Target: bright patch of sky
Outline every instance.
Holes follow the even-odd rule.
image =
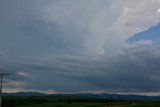
[[[155,26],[150,28],[147,30],[136,34],[132,36],[128,39],[127,38],[127,42],[130,42],[131,43],[143,40],[150,40],[154,42],[160,42],[160,24],[159,24]]]

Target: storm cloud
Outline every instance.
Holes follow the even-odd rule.
[[[159,92],[160,88],[157,84],[160,82],[159,75],[160,58],[159,49],[159,44],[151,45],[150,44],[145,47],[137,47],[137,45],[126,44],[126,39],[138,33],[146,30],[153,26],[157,25],[160,21],[160,16],[159,12],[160,4],[159,0],[134,0],[136,1],[128,0],[109,0],[111,1],[103,0],[33,0],[1,0],[0,7],[0,24],[0,68],[2,72],[7,72],[11,74],[8,78],[8,84],[6,88],[10,89],[14,88],[27,90],[54,90],[58,92],[78,92],[94,90],[106,90],[106,92],[116,92],[114,93],[122,92],[126,93],[133,92]],[[141,41],[137,44],[144,44],[144,41]]]

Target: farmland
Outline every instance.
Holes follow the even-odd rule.
[[[36,97],[31,96],[25,97],[20,96],[18,97],[14,96],[10,97],[8,96],[4,96],[2,102],[2,107],[160,107],[160,102],[158,101],[138,101],[128,100],[124,100],[118,101],[120,100],[101,99],[92,98],[76,97],[69,97],[47,96],[34,96]]]

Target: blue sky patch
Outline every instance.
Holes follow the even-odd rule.
[[[154,42],[160,42],[160,24],[157,25],[152,27],[147,30],[136,34],[132,36],[126,40],[127,42],[131,43],[143,40],[152,40]]]

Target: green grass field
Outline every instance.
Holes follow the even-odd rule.
[[[119,101],[117,100],[101,99],[77,97],[59,97],[48,96],[44,97],[3,97],[2,103],[2,107],[160,107],[160,102],[147,101],[127,101],[123,100]],[[135,102],[135,106],[133,103]]]

